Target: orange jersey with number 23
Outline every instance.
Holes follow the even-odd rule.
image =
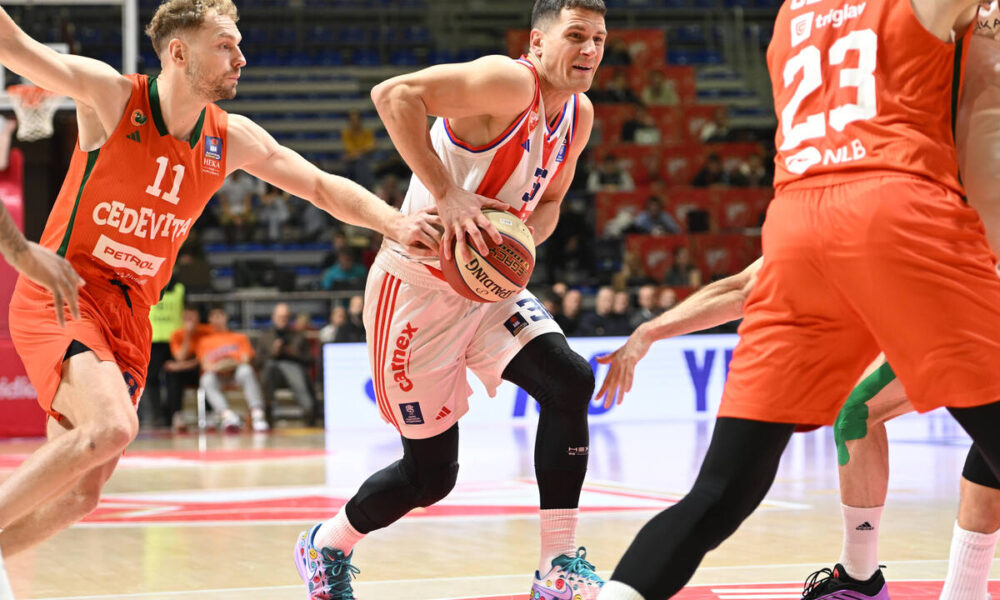
[[[929,178],[961,194],[952,129],[952,100],[956,44],[939,40],[919,22],[908,0],[786,0],[780,10],[767,56],[778,119],[775,188],[799,182],[812,186],[844,181],[844,176],[864,176],[874,171],[906,173]]]

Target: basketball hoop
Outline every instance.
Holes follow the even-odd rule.
[[[28,84],[11,85],[7,90],[18,122],[17,137],[19,141],[32,142],[53,136],[53,118],[62,97],[37,86]]]

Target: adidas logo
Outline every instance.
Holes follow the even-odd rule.
[[[141,138],[139,130],[127,135],[127,138],[133,141],[141,143]]]
[[[447,416],[451,413],[450,409],[446,407],[443,407],[434,420],[439,421]]]
[[[872,525],[868,522],[867,521],[856,527],[857,532],[858,531],[870,531],[874,529]]]

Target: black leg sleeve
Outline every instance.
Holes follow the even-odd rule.
[[[589,455],[588,407],[594,392],[594,376],[589,364],[570,348],[562,334],[550,333],[538,337],[527,344],[511,361],[503,372],[503,378],[521,387],[539,403],[539,418],[535,444],[535,468],[539,489],[541,509],[565,509],[578,507],[580,492],[585,477]]]
[[[740,419],[719,418],[700,472],[690,492],[674,506],[660,513],[641,529],[613,573],[612,579],[628,584],[648,600],[661,600],[677,593],[690,579],[706,553],[726,540],[761,502],[772,484],[784,449],[794,429],[794,425],[770,423]]]
[[[348,520],[357,531],[365,534],[393,523],[414,508],[429,506],[444,498],[454,487],[458,471],[458,423],[443,433],[431,438],[420,440],[402,439],[404,454],[403,458],[375,473],[364,482],[358,492],[350,499],[345,508]]]

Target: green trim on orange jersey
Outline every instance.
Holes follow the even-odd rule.
[[[65,258],[76,216],[83,192],[98,158],[101,149],[96,149],[88,153],[87,163],[83,177],[81,181],[72,212],[62,241],[57,251],[58,255]]]
[[[149,100],[150,108],[155,125],[160,135],[165,136],[170,135],[163,118],[159,99],[157,77],[150,77],[148,86],[149,92]],[[203,109],[188,141],[192,150],[197,146],[201,135],[206,114],[206,109]]]

